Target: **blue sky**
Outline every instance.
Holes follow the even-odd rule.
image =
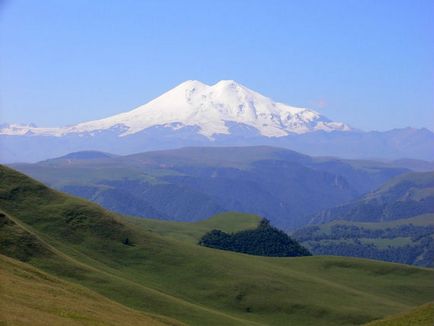
[[[129,110],[150,100],[185,80],[196,79],[212,84],[222,79],[233,79],[271,98],[292,105],[313,108],[332,119],[342,121],[364,130],[384,130],[406,126],[434,128],[434,1],[406,1],[296,0],[169,1],[47,0],[42,1],[0,0],[0,122],[35,123],[41,126],[59,126],[102,117]]]

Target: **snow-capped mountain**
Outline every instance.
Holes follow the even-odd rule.
[[[196,127],[198,133],[211,139],[218,134],[230,134],[229,123],[242,124],[256,129],[260,135],[267,137],[282,137],[292,133],[301,134],[319,130],[328,131],[350,131],[350,127],[344,123],[331,121],[313,110],[289,106],[285,104],[276,102],[231,80],[223,80],[211,86],[205,84],[199,81],[190,80],[179,85],[153,100],[131,111],[112,116],[104,119],[86,122],[63,128],[40,128],[30,125],[9,125],[0,129],[0,134],[9,135],[35,135],[62,136],[73,133],[92,133],[113,128],[119,128],[119,136],[127,136],[155,126],[163,126],[173,129],[179,129],[185,127]]]
[[[434,160],[434,134],[426,129],[405,128],[382,132],[365,132],[351,128],[344,123],[331,121],[313,110],[299,108],[276,102],[233,81],[224,80],[210,86],[197,81],[186,81],[151,101],[133,110],[102,119],[80,123],[72,126],[53,128],[44,128],[33,125],[6,124],[0,125],[0,162],[33,162],[78,151],[95,150],[116,154],[128,154],[152,150],[177,148],[188,146],[230,146],[269,145],[283,147],[313,155],[338,156],[348,158],[414,158]]]

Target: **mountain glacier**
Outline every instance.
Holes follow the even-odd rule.
[[[131,111],[112,116],[104,119],[86,122],[63,128],[40,128],[30,125],[10,125],[0,129],[0,134],[11,135],[31,135],[62,136],[73,133],[92,133],[113,128],[120,128],[119,136],[126,136],[154,126],[163,126],[173,129],[177,129],[189,126],[198,128],[198,133],[210,139],[216,134],[230,134],[229,122],[249,126],[257,130],[264,137],[282,137],[292,133],[301,134],[321,130],[329,132],[337,130],[346,131],[352,130],[349,126],[343,123],[331,121],[318,113],[309,109],[299,108],[276,102],[231,80],[223,80],[211,86],[205,84],[199,81],[189,80],[172,89],[153,100]]]
[[[32,162],[62,155],[75,151],[96,150],[125,155],[143,151],[191,146],[232,146],[265,145],[284,147],[311,155],[341,156],[347,158],[366,158],[387,159],[410,158],[434,160],[434,134],[426,129],[405,128],[382,132],[365,132],[353,128],[342,122],[335,122],[310,109],[294,107],[275,101],[231,80],[223,80],[213,85],[207,85],[199,81],[188,80],[151,101],[128,112],[118,114],[107,118],[85,122],[70,126],[53,128],[44,128],[33,125],[6,124],[0,125],[0,162],[6,163],[17,162]]]

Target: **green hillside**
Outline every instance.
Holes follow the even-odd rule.
[[[422,326],[432,326],[434,321],[434,303],[428,303],[418,307],[417,307],[408,312],[403,313],[385,318],[385,319],[368,323],[366,326],[409,326],[413,325]]]
[[[434,286],[432,282],[434,271],[415,267],[349,258],[325,257],[276,258],[253,256],[198,246],[194,240],[202,231],[213,228],[222,220],[227,231],[255,227],[259,218],[246,216],[239,222],[233,222],[241,216],[227,214],[207,222],[176,225],[172,222],[135,221],[106,211],[95,204],[54,191],[35,181],[6,167],[0,167],[0,209],[2,213],[0,225],[0,253],[26,262],[51,277],[86,288],[122,305],[119,309],[131,309],[149,314],[163,316],[191,325],[357,325],[398,313],[433,300]],[[30,287],[28,295],[38,298],[38,291]],[[9,310],[5,318],[13,318],[14,312]],[[19,272],[18,268],[12,270],[12,277]],[[31,321],[23,323],[33,325]]]
[[[58,325],[66,325],[70,326],[77,325],[144,325],[148,326],[181,325],[175,321],[161,317],[145,315],[145,314],[128,308],[107,298],[85,288],[68,282],[63,281],[29,265],[0,254],[0,325],[30,325],[35,326]]]
[[[382,222],[412,217],[423,214],[434,213],[434,172],[421,172],[417,173],[409,173],[395,177],[386,183],[378,189],[363,196],[359,199],[351,203],[326,210],[314,216],[310,224],[316,224],[328,222],[332,220],[344,220],[362,222]]]
[[[125,217],[123,222],[134,228],[138,227],[156,233],[161,236],[168,237],[179,240],[181,240],[196,244],[204,234],[214,229],[218,229],[229,233],[256,228],[261,220],[260,216],[235,212],[228,212],[215,215],[208,219],[196,222],[176,222],[145,218],[137,218]]]
[[[409,173],[394,178],[375,191],[367,194],[351,203],[326,210],[314,216],[311,222],[313,225],[307,226],[296,231],[293,235],[315,254],[359,257],[424,266],[434,266],[434,172],[429,172]]]

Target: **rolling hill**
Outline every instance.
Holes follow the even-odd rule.
[[[394,178],[375,191],[368,193],[361,198],[351,203],[326,210],[313,217],[311,224],[317,224],[327,222],[333,220],[343,220],[363,222],[381,222],[413,217],[419,215],[429,213],[434,213],[434,172],[420,172],[401,175]]]
[[[418,307],[417,307],[407,312],[385,318],[385,319],[368,323],[366,326],[407,326],[411,325],[426,326],[432,326],[434,319],[434,303],[428,303]]]
[[[187,223],[128,218],[109,212],[94,204],[53,190],[7,167],[0,167],[0,254],[24,261],[26,265],[4,258],[8,278],[13,278],[23,284],[19,275],[24,269],[41,270],[24,298],[37,296],[54,279],[59,287],[64,287],[62,300],[68,301],[68,288],[81,287],[75,294],[78,299],[84,292],[90,301],[95,295],[99,304],[130,310],[129,318],[150,318],[156,323],[174,320],[191,325],[285,325],[292,323],[299,325],[358,325],[409,309],[433,300],[434,286],[432,282],[433,270],[360,259],[336,257],[305,257],[291,258],[259,257],[197,246],[197,237],[221,224],[221,229],[228,232],[257,227],[259,217],[228,213],[206,221]],[[96,319],[100,307],[86,315]],[[78,306],[68,316],[82,315]],[[14,311],[8,308],[6,318],[14,318]],[[44,310],[43,301],[40,306],[32,307],[37,310]],[[107,312],[106,321],[110,319],[111,312]],[[108,301],[97,299],[101,296],[106,297]]]
[[[312,225],[304,227],[296,231],[293,235],[314,253],[322,255],[335,255],[360,257],[425,266],[433,266],[434,262],[434,172],[429,172],[410,173],[395,177],[376,190],[365,195],[351,203],[323,211],[312,218]]]
[[[0,323],[6,325],[30,325],[35,326],[58,325],[122,325],[120,324],[155,326],[174,325],[182,325],[176,321],[161,317],[148,315],[128,308],[88,289],[50,275],[30,265],[0,254],[0,303]]]
[[[267,217],[275,225],[286,229],[298,227],[308,223],[308,217],[323,210],[352,200],[364,193],[375,189],[394,176],[407,172],[404,168],[390,167],[383,163],[368,161],[350,161],[331,158],[315,158],[285,149],[261,146],[250,147],[186,148],[174,150],[141,153],[127,156],[106,157],[104,153],[98,156],[89,157],[88,152],[71,154],[67,156],[41,162],[37,164],[17,164],[13,167],[55,188],[93,201],[108,209],[124,214],[182,221],[192,221],[204,219],[218,213],[226,211],[237,211],[256,214]]]

